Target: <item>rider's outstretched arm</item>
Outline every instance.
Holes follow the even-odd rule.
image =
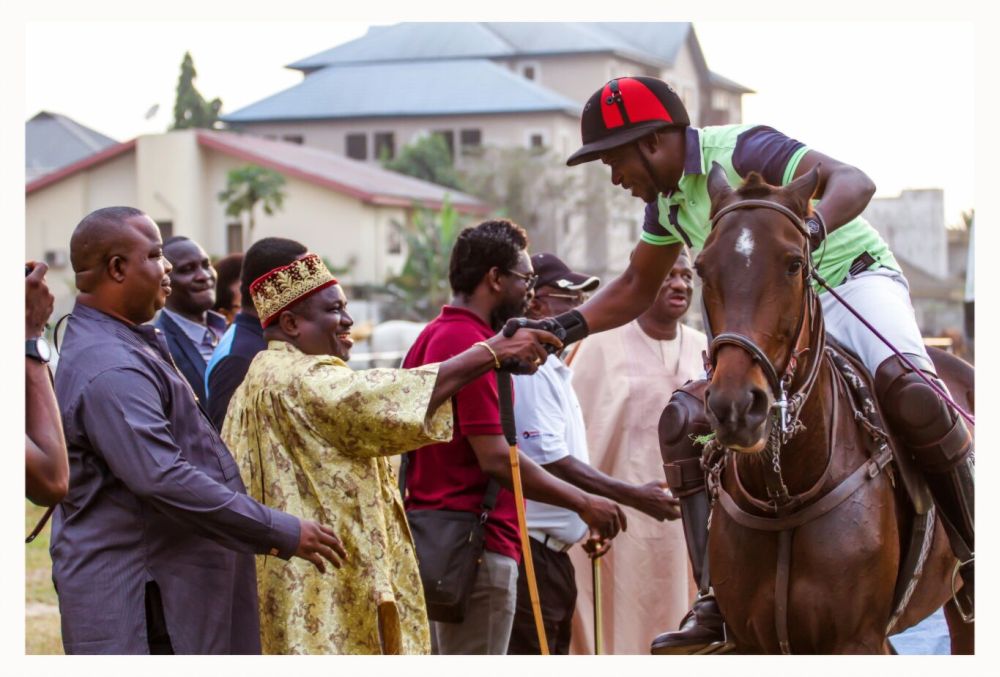
[[[589,300],[577,309],[585,320],[590,333],[605,331],[626,324],[640,315],[652,304],[667,274],[671,269],[681,249],[680,243],[659,246],[640,241],[634,249],[627,269]]]

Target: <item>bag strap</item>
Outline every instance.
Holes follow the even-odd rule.
[[[483,509],[482,518],[484,522],[487,515],[495,506],[500,488],[500,484],[494,479],[490,477],[487,488],[480,506]],[[399,472],[398,485],[401,498],[405,498],[405,490],[408,470],[411,458],[411,454],[416,453],[412,451],[402,454]]]

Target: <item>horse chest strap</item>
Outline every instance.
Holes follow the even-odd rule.
[[[778,532],[778,547],[777,564],[775,580],[775,627],[780,650],[786,655],[791,653],[788,629],[788,607],[791,549],[793,530],[789,529]]]
[[[872,462],[865,462],[846,479],[817,501],[802,509],[788,515],[777,517],[766,517],[751,514],[741,509],[735,502],[724,487],[720,486],[718,499],[727,515],[741,526],[758,531],[781,531],[795,528],[814,520],[837,507],[860,488],[870,477]]]

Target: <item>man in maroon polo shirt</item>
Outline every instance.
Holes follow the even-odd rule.
[[[429,509],[479,512],[491,476],[502,486],[486,524],[485,550],[463,623],[431,622],[432,642],[438,654],[506,654],[515,610],[517,572],[521,554],[515,503],[511,487],[510,451],[501,427],[495,371],[468,383],[453,399],[454,435],[451,442],[426,446],[410,456],[405,504],[408,511]],[[461,232],[451,254],[449,279],[454,295],[452,301],[422,332],[404,360],[405,369],[443,361],[494,335],[507,319],[524,315],[535,277],[527,250],[527,236],[522,228],[506,220],[490,220]],[[610,539],[626,526],[624,513],[615,502],[585,492],[560,480],[520,453],[519,459],[526,497],[573,510],[588,524],[594,538]]]

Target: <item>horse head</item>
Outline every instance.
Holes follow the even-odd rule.
[[[818,166],[783,188],[768,185],[756,172],[750,174],[742,186],[733,190],[722,167],[715,162],[707,180],[711,200],[712,229],[694,265],[702,281],[706,328],[711,332],[710,358],[712,369],[710,384],[706,394],[706,413],[720,443],[736,451],[754,454],[764,450],[774,425],[782,417],[770,415],[783,405],[785,389],[794,376],[798,346],[809,341],[810,313],[817,313],[809,285],[810,253],[808,234],[802,220],[810,211],[810,201],[819,183]]]

